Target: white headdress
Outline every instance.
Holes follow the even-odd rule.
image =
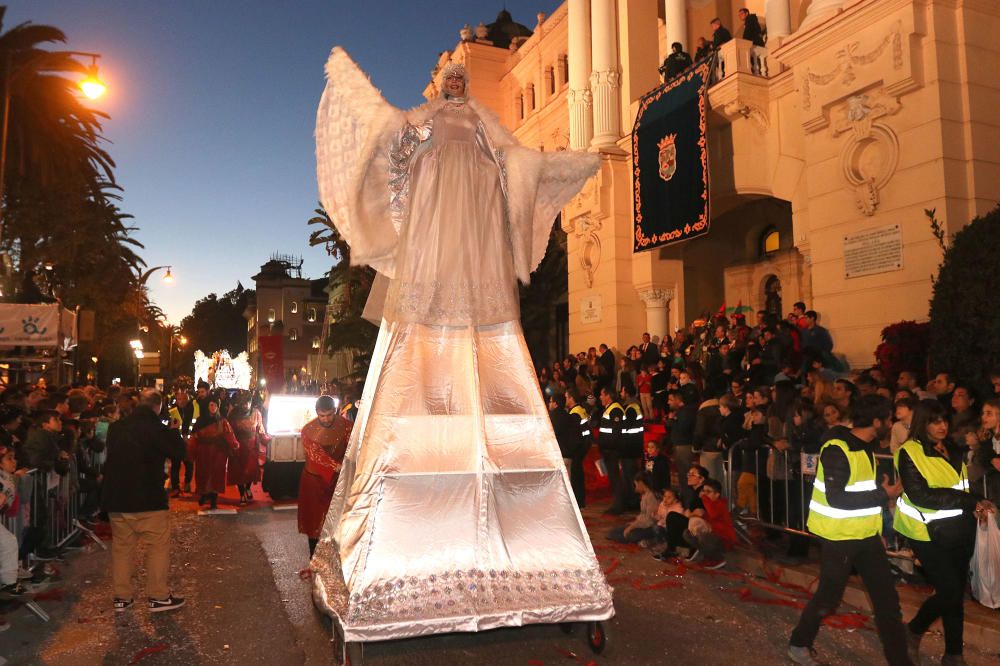
[[[444,83],[445,79],[454,76],[461,76],[465,82],[466,94],[468,94],[469,82],[469,77],[466,68],[460,63],[450,62],[439,70],[437,85],[439,90],[443,91]]]

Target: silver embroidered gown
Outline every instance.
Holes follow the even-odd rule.
[[[465,105],[446,104],[431,119],[432,130],[407,161],[409,211],[400,228],[394,273],[357,420],[313,563],[317,602],[337,619],[348,641],[369,641],[454,631],[472,631],[523,624],[606,619],[613,614],[611,595],[579,514],[519,325],[517,291],[501,175],[475,112]]]

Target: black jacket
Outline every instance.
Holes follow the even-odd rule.
[[[107,458],[104,468],[102,507],[107,512],[133,513],[168,509],[167,495],[164,487],[164,466],[166,458],[183,458],[185,454],[185,445],[177,430],[168,428],[150,408],[144,405],[138,405],[130,416],[110,425],[107,438]]]
[[[712,45],[717,50],[722,45],[732,39],[732,35],[728,29],[721,25],[718,29],[713,32]]]
[[[554,432],[563,458],[572,458],[576,457],[581,447],[581,434],[579,420],[564,409],[558,407],[549,413]]]
[[[744,23],[742,38],[751,42],[756,46],[764,47],[764,42],[762,29],[757,14],[749,13]]]
[[[839,447],[831,446],[823,449],[820,460],[823,467],[826,499],[829,505],[834,508],[849,510],[885,506],[888,501],[888,495],[880,486],[873,491],[847,492],[845,489],[851,474],[850,465],[847,457]],[[837,426],[827,431],[824,437],[824,442],[834,439],[844,440],[851,452],[864,451],[872,455],[877,442],[866,442],[852,435],[849,427]],[[880,485],[881,479],[876,478],[876,485]]]
[[[920,507],[937,510],[952,509],[962,509],[963,515],[934,521],[933,529],[929,529],[933,541],[953,542],[974,540],[976,523],[974,514],[975,508],[982,497],[977,494],[950,488],[930,488],[926,480],[905,450],[900,450],[898,458],[898,469],[905,493],[912,503]],[[962,452],[957,446],[947,446],[948,457],[942,455],[934,448],[925,444],[922,449],[928,458],[945,458],[957,473],[961,474]]]
[[[697,413],[697,407],[693,404],[685,404],[668,423],[669,431],[669,441],[672,446],[695,446],[695,429]]]

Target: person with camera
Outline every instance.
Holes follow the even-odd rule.
[[[168,584],[170,533],[167,492],[164,487],[166,458],[182,458],[186,449],[175,420],[166,426],[161,420],[163,397],[158,391],[148,391],[141,396],[139,403],[128,417],[110,424],[107,439],[108,456],[104,469],[102,508],[108,513],[112,531],[112,568],[113,606],[115,612],[127,611],[134,603],[133,588],[134,556],[138,544],[146,545],[146,556],[148,608],[151,613],[177,609],[184,605],[184,599],[174,596]]]

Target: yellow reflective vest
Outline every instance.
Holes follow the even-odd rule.
[[[926,455],[922,444],[914,440],[908,440],[895,452],[894,461],[898,475],[899,455],[904,449],[927,483],[929,488],[950,488],[966,492],[970,491],[966,464],[962,464],[960,473],[956,471],[949,461],[941,457]],[[897,499],[896,512],[894,518],[894,528],[898,533],[917,541],[931,541],[927,525],[933,521],[960,516],[964,512],[960,509],[948,509],[938,510],[922,507],[913,502],[905,492]]]
[[[585,438],[585,442],[589,443],[591,434],[589,418],[589,415],[584,407],[580,405],[576,405],[568,412],[579,420],[579,424],[581,437]]]
[[[826,496],[825,475],[822,462],[822,451],[830,446],[835,446],[843,450],[850,466],[850,476],[845,487],[845,492],[858,492],[873,491],[877,489],[874,456],[867,451],[851,451],[844,440],[832,439],[824,444],[820,451],[820,458],[809,507],[808,528],[811,532],[822,538],[834,541],[855,540],[867,538],[881,533],[882,521],[881,516],[882,506],[853,509],[841,509],[830,506]]]

